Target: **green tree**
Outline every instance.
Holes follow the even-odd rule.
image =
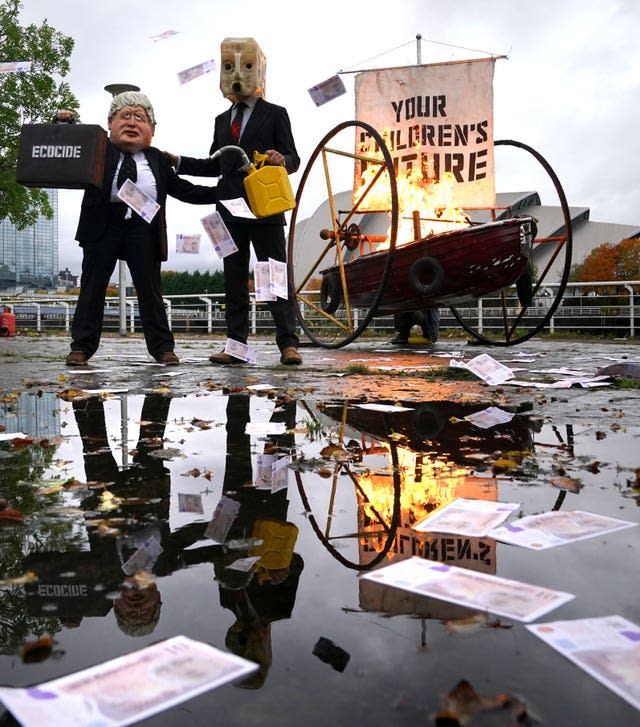
[[[19,24],[19,15],[22,5],[21,0],[0,0],[0,58],[3,62],[31,61],[31,71],[0,74],[0,219],[7,218],[20,229],[34,223],[41,214],[51,219],[53,212],[44,189],[28,189],[17,183],[15,178],[21,125],[46,122],[51,119],[55,111],[62,108],[72,110],[78,119],[78,102],[67,83],[62,80],[70,70],[69,60],[75,41],[52,28],[45,19],[40,25],[31,24],[23,27]]]
[[[167,295],[194,294],[211,294],[224,293],[224,273],[220,271],[200,273],[199,271],[191,272],[186,271],[178,272],[169,270],[161,272],[163,294]]]

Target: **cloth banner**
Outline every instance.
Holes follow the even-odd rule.
[[[440,181],[444,173],[451,173],[454,182],[450,204],[457,207],[495,207],[495,178],[493,144],[493,79],[495,58],[490,58],[366,71],[357,74],[355,82],[356,118],[374,127],[384,138],[394,162],[397,178],[416,172],[416,164],[420,166],[422,179]],[[361,131],[355,141],[357,153],[376,153],[375,144],[367,132]],[[354,197],[362,182],[362,175],[368,162],[356,160],[354,179]]]

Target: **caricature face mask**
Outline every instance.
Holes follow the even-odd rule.
[[[252,96],[263,97],[265,93],[266,58],[254,38],[225,38],[221,44],[221,57],[220,88],[224,96],[234,103]]]

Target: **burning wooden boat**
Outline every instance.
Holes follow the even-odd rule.
[[[562,186],[545,159],[528,146],[511,140],[493,141],[493,75],[496,56],[424,64],[421,58],[421,35],[417,35],[417,64],[353,71],[356,120],[339,123],[315,146],[300,180],[289,229],[288,255],[289,281],[294,290],[299,322],[307,335],[321,346],[332,348],[345,345],[363,333],[374,316],[448,306],[467,333],[488,344],[511,345],[530,338],[545,327],[561,301],[571,266],[571,221]],[[552,179],[566,224],[554,237],[539,238],[533,217],[517,217],[517,210],[496,207],[496,148],[500,146],[516,147],[532,155]],[[296,224],[308,190],[315,195],[324,188],[327,199],[309,219]],[[334,193],[348,181],[349,193]],[[376,215],[385,228],[369,223]],[[525,169],[528,160],[509,171]],[[479,305],[483,298],[490,298],[486,306]],[[498,329],[489,338],[485,331]]]
[[[536,220],[530,216],[508,216],[510,211],[481,208],[492,220],[473,224],[466,210],[455,210],[463,219],[450,219],[438,209],[416,209],[399,202],[393,160],[380,133],[363,121],[348,121],[335,127],[317,146],[303,174],[291,220],[288,248],[289,280],[294,289],[299,322],[309,338],[322,347],[335,348],[346,345],[362,334],[374,317],[433,307],[449,307],[463,328],[475,338],[491,345],[511,345],[527,340],[544,328],[561,302],[571,264],[571,229],[568,205],[559,181],[546,161],[530,147],[515,141],[499,141],[494,144],[518,147],[533,155],[551,177],[564,213],[565,227],[561,236],[538,238]],[[325,226],[310,235],[296,229],[296,218],[305,189],[314,186],[311,175],[319,166],[329,193]],[[365,161],[372,173],[353,197],[350,209],[339,209],[331,178],[333,158]],[[356,127],[375,140],[377,157],[336,148],[336,139],[343,130]],[[466,311],[488,295],[499,299],[492,312],[497,332],[490,335],[476,322],[465,319]],[[547,276],[556,258],[562,263],[563,275],[552,300],[541,298],[548,293]],[[534,248],[546,244],[548,264],[541,271],[534,268],[532,259]],[[378,215],[382,217],[387,234],[370,234],[367,219]],[[376,198],[376,185],[384,186],[383,195]],[[438,225],[443,222],[450,227],[439,232]]]
[[[472,226],[445,232],[395,247],[392,270],[376,308],[377,315],[392,314],[401,311],[412,311],[435,306],[458,306],[474,302],[483,297],[498,292],[511,285],[525,273],[530,259],[535,233],[535,223],[532,217],[523,217]],[[343,269],[349,304],[356,308],[370,308],[373,304],[388,261],[390,250],[381,250],[358,256],[344,263]],[[320,305],[323,311],[334,314],[344,302],[340,265],[322,270]],[[350,240],[358,239],[361,247],[370,240],[351,229]],[[330,237],[332,233],[327,229],[324,237]]]

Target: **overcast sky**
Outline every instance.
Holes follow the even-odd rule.
[[[562,183],[570,206],[589,206],[592,220],[640,226],[640,92],[640,2],[636,0],[483,0],[370,0],[366,3],[330,0],[308,5],[297,0],[233,0],[153,0],[90,2],[86,0],[24,0],[20,23],[48,21],[53,27],[76,40],[67,81],[80,103],[82,122],[107,126],[106,116],[110,99],[103,86],[116,82],[135,83],[151,98],[158,122],[153,145],[184,155],[206,156],[213,134],[213,118],[229,106],[219,90],[219,43],[227,36],[255,37],[267,57],[266,99],[288,108],[303,167],[320,139],[338,123],[354,118],[353,73],[342,76],[349,93],[318,108],[311,100],[307,89],[343,70],[416,63],[416,34],[422,34],[422,63],[483,56],[479,51],[508,55],[508,59],[496,61],[494,83],[494,139],[514,139],[533,147],[548,160]],[[221,267],[198,220],[211,209],[170,200],[167,209],[170,249],[176,234],[203,233],[199,256],[171,254],[165,269],[211,269]],[[81,255],[74,237],[82,192],[60,190],[60,267],[79,272]],[[177,72],[213,58],[217,69],[182,86],[178,83]],[[523,191],[538,187],[536,181],[497,174],[496,191]],[[318,198],[299,214],[311,214],[323,200]],[[168,29],[179,33],[165,40],[152,40]],[[542,203],[557,204],[542,188]],[[291,177],[294,193],[301,173]]]

